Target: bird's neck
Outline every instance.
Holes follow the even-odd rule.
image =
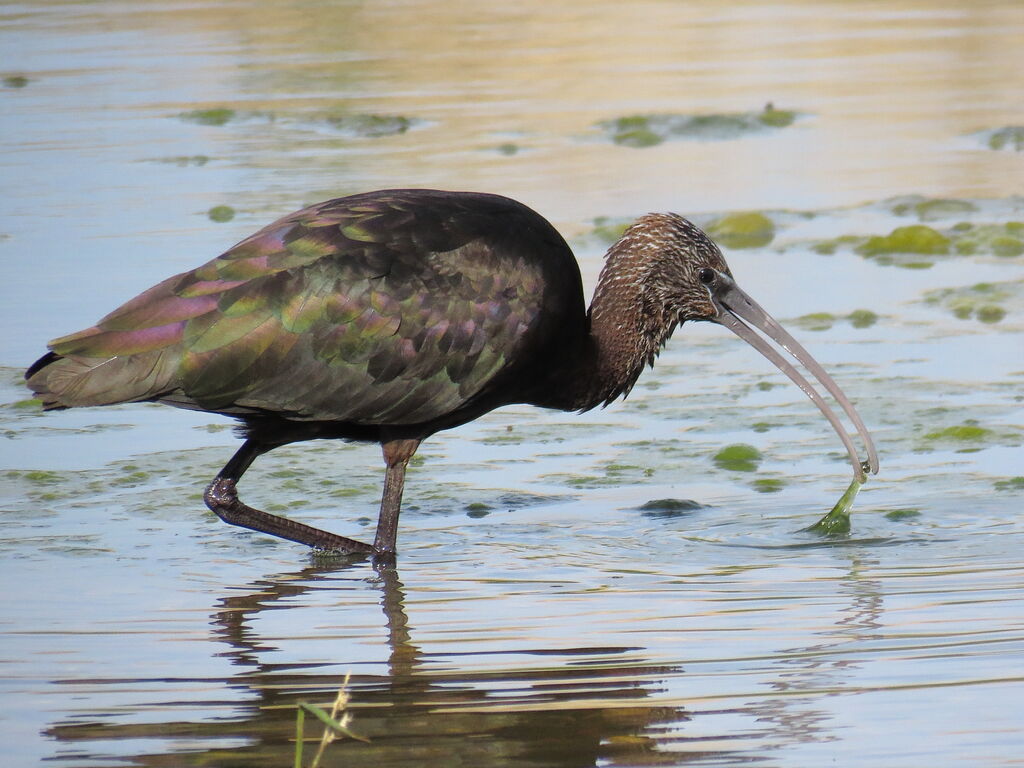
[[[571,364],[572,371],[566,410],[585,410],[608,403],[628,393],[646,365],[652,364],[676,324],[662,317],[661,303],[645,288],[649,261],[645,256],[642,244],[620,241],[608,253],[588,313],[589,330],[584,344]]]

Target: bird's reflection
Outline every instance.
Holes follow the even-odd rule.
[[[760,680],[777,694],[765,696],[751,688],[752,699],[731,708],[709,708],[704,700],[692,714],[679,707],[679,690],[702,690],[680,666],[654,664],[643,648],[607,647],[552,648],[499,645],[457,647],[417,639],[417,626],[409,621],[405,588],[395,567],[371,567],[365,562],[324,561],[231,588],[217,600],[211,618],[213,637],[234,671],[224,678],[183,679],[203,686],[192,699],[167,679],[169,702],[151,701],[143,722],[117,713],[63,721],[47,730],[64,747],[87,752],[89,744],[123,744],[119,753],[158,745],[159,753],[129,755],[134,765],[242,765],[256,767],[292,764],[297,706],[302,701],[328,706],[346,680],[353,731],[372,741],[339,740],[329,747],[323,765],[391,767],[423,764],[539,767],[676,765],[709,757],[742,762],[790,744],[834,739],[831,717],[819,694],[843,688],[858,662],[843,647],[859,648],[878,634],[884,611],[881,585],[868,575],[875,563],[856,546],[850,546],[844,575],[836,580],[836,620],[823,627],[817,643],[777,650]],[[412,602],[425,638],[449,632],[445,605],[431,600]],[[693,642],[707,642],[695,622],[680,619],[677,651],[687,643],[687,625],[698,631]],[[115,693],[146,681],[113,678],[99,682]],[[306,736],[319,737],[319,727],[313,724]],[[735,728],[736,717],[754,726]]]
[[[298,665],[269,661],[275,649],[253,629],[254,621],[264,611],[300,606],[305,593],[330,587],[332,582],[362,582],[363,588],[377,589],[387,631],[387,674],[352,674],[348,687],[355,717],[352,727],[371,742],[336,742],[327,755],[345,765],[403,766],[421,764],[585,766],[597,763],[638,765],[655,764],[655,739],[645,734],[654,725],[683,721],[688,717],[680,708],[644,702],[659,690],[656,676],[680,671],[637,662],[630,649],[603,648],[541,653],[573,655],[572,663],[527,670],[492,670],[468,675],[436,662],[445,656],[425,654],[415,642],[406,611],[405,590],[395,567],[378,567],[366,578],[366,564],[320,562],[292,573],[258,581],[244,590],[221,599],[212,621],[217,636],[230,647],[226,654],[245,669],[229,682],[258,693],[259,701],[243,729],[258,742],[237,751],[246,755],[247,765],[283,765],[290,759],[297,701],[327,702],[344,682],[343,661],[331,660],[329,673],[319,664]],[[622,664],[608,661],[621,652]]]

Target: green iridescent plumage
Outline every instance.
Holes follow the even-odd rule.
[[[419,424],[447,416],[478,398],[531,345],[543,345],[553,327],[579,325],[582,313],[578,270],[568,248],[552,228],[538,226],[536,216],[515,202],[489,195],[452,196],[422,191],[393,191],[344,198],[308,208],[277,221],[201,267],[162,282],[100,320],[95,327],[53,341],[49,347],[59,358],[33,372],[28,381],[49,408],[148,400],[236,415],[273,413],[289,419],[359,424]]]

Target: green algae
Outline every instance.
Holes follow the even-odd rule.
[[[814,524],[803,530],[826,536],[842,536],[847,534],[851,531],[850,510],[862,483],[855,476],[846,490],[831,510],[823,517]]]
[[[959,222],[947,228],[941,229],[923,224],[898,227],[885,235],[848,235],[812,242],[807,247],[818,254],[831,255],[850,247],[856,253],[880,264],[912,269],[925,269],[934,265],[934,257],[953,255],[992,255],[1005,258],[1013,258],[1024,255],[1024,230],[1018,221],[1004,223],[977,224],[969,222]]]
[[[838,316],[825,312],[810,313],[799,317],[792,321],[795,325],[809,331],[823,331],[831,329],[837,322],[846,321],[856,328],[866,328],[875,324],[878,320],[878,315],[870,310],[858,309],[845,316]]]
[[[223,205],[219,205],[210,208],[207,212],[207,217],[212,221],[218,223],[225,223],[231,221],[235,216],[235,211],[231,206]]]
[[[763,455],[753,446],[746,444],[732,444],[718,451],[713,457],[713,461],[719,468],[734,471],[750,472],[755,471]]]
[[[961,320],[974,319],[985,324],[994,324],[1003,321],[1008,313],[1006,306],[1010,304],[1019,307],[1024,301],[1024,280],[995,283],[984,282],[964,287],[940,289],[927,292],[924,296],[924,304],[942,307]]]
[[[990,324],[997,323],[1004,319],[1006,315],[1006,310],[999,306],[993,305],[982,305],[977,308],[974,313],[976,318],[981,322]]]
[[[883,516],[892,521],[910,520],[919,517],[921,513],[919,509],[909,508],[902,509],[896,509],[888,512]]]
[[[628,219],[616,218],[601,216],[593,219],[590,234],[606,245],[610,245],[618,241],[632,222]]]
[[[18,473],[7,472],[7,476],[20,476],[20,478],[33,484],[52,484],[60,482],[64,479],[60,473],[46,470],[31,470]]]
[[[959,424],[953,424],[931,430],[920,436],[915,450],[926,452],[938,450],[952,450],[957,453],[974,453],[993,446],[1018,447],[1024,444],[1024,429],[1016,425],[981,426],[976,419],[967,419]]]
[[[822,255],[831,255],[837,252],[841,247],[853,245],[863,242],[864,238],[854,235],[844,235],[832,239],[817,241],[811,245],[811,250]]]
[[[992,238],[990,245],[992,251],[994,255],[1002,257],[1012,257],[1019,256],[1024,253],[1024,242],[1019,238],[1008,235],[998,235]]]
[[[706,506],[690,499],[665,498],[648,501],[636,508],[648,517],[667,518],[682,517],[694,511],[706,508]]]
[[[760,478],[755,480],[751,483],[751,487],[759,493],[773,493],[780,492],[786,485],[785,481],[779,478]]]
[[[721,140],[734,139],[759,132],[783,129],[792,124],[798,116],[797,112],[790,110],[779,110],[769,103],[763,110],[755,112],[696,115],[661,113],[627,115],[600,122],[596,124],[614,144],[635,148],[645,148],[655,146],[672,139]]]
[[[623,146],[638,148],[654,146],[663,142],[666,136],[653,130],[651,126],[652,121],[659,122],[662,116],[652,115],[632,115],[618,118],[598,124],[610,134],[613,143]]]
[[[4,405],[6,406],[4,407],[21,410],[34,410],[42,407],[42,401],[37,398],[28,398]]]
[[[915,204],[905,203],[893,206],[893,212],[899,215],[913,211],[921,221],[933,221],[976,212],[979,210],[977,205],[971,201],[958,199],[935,198],[921,201]]]
[[[809,313],[798,318],[794,321],[796,325],[806,330],[813,331],[823,331],[831,328],[838,319],[833,315],[826,312],[820,312],[816,313]]]
[[[933,442],[938,441],[950,443],[974,443],[989,439],[995,435],[993,430],[969,423],[944,428],[927,433],[923,436],[924,440]]]
[[[858,309],[850,313],[847,317],[848,320],[854,328],[865,328],[870,327],[878,321],[878,315],[870,310]]]
[[[791,125],[795,120],[797,116],[796,112],[792,110],[780,110],[775,108],[773,103],[769,102],[758,116],[758,120],[765,125],[776,128],[782,128]]]
[[[466,505],[465,508],[467,516],[471,518],[477,519],[485,517],[492,511],[492,507],[490,505],[480,502],[473,502]]]
[[[173,156],[154,158],[147,161],[175,165],[179,167],[201,167],[210,162],[211,158],[205,155],[192,155],[190,156],[183,155],[179,156]]]
[[[1012,478],[997,480],[992,484],[996,491],[1024,491],[1024,476],[1016,476]]]
[[[234,109],[222,107],[217,108],[199,109],[179,114],[178,117],[183,120],[207,126],[222,126],[236,118],[237,114]]]
[[[30,82],[29,78],[23,75],[9,75],[3,77],[3,86],[10,88],[25,88]]]
[[[411,118],[398,115],[370,114],[343,114],[341,115],[328,115],[324,119],[331,127],[352,137],[365,138],[377,138],[402,134],[408,131],[416,122]]]
[[[759,212],[742,212],[725,215],[707,226],[707,233],[720,244],[728,248],[737,249],[762,247],[770,243],[775,238],[775,226],[771,219]]]
[[[986,143],[990,149],[999,151],[1006,150],[1018,152],[1024,150],[1024,126],[1014,125],[1010,125],[988,132],[987,131]]]
[[[886,236],[872,236],[855,249],[857,253],[869,257],[897,253],[904,254],[941,255],[949,253],[951,245],[950,239],[936,230],[926,225],[910,225],[896,228]]]

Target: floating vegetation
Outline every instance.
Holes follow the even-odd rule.
[[[940,441],[950,443],[973,443],[991,438],[994,434],[993,430],[979,426],[975,423],[970,422],[960,425],[955,425],[930,432],[924,435],[924,439],[928,441]]]
[[[181,167],[186,167],[190,166],[199,167],[205,166],[209,162],[211,158],[205,155],[194,155],[190,156],[173,156],[149,159],[148,162],[155,162],[175,165]]]
[[[746,444],[732,444],[718,451],[713,458],[714,463],[721,469],[736,471],[750,472],[755,471],[763,455],[753,446]]]
[[[764,493],[774,493],[783,490],[785,485],[785,481],[779,478],[760,478],[753,481],[751,485],[757,492]]]
[[[207,216],[211,221],[219,223],[224,223],[232,220],[235,216],[235,210],[231,206],[223,205],[219,205],[210,208],[207,212]]]
[[[998,491],[1024,491],[1024,476],[1016,476],[1008,479],[997,480],[993,483],[993,487]]]
[[[10,470],[4,473],[8,479],[19,478],[29,483],[36,485],[42,484],[47,485],[61,482],[65,479],[61,474],[53,471],[43,470],[30,470],[26,471]]]
[[[870,310],[858,309],[850,313],[846,318],[854,328],[866,328],[875,324],[878,319],[878,315]]]
[[[991,224],[977,224],[967,221],[961,221],[945,228],[937,228],[924,224],[918,224],[898,227],[885,235],[846,235],[813,243],[809,247],[816,253],[830,255],[847,248],[880,264],[919,269],[933,266],[936,257],[955,255],[992,255],[1010,259],[1024,254],[1024,223],[1019,221]],[[931,217],[936,209],[932,208],[932,213],[925,213],[924,217]],[[909,205],[906,210],[914,210]]]
[[[974,319],[984,323],[993,324],[1002,321],[1008,313],[1005,305],[1009,303],[1019,308],[1024,302],[1024,280],[994,283],[984,282],[965,287],[939,289],[927,292],[924,298],[926,304],[942,307],[961,320]]]
[[[754,133],[787,127],[795,121],[798,113],[790,110],[778,110],[770,102],[759,112],[698,115],[672,114],[645,114],[625,116],[600,122],[596,124],[614,144],[636,148],[650,147],[671,139],[720,140],[739,138]]]
[[[870,310],[858,309],[845,316],[838,316],[825,312],[812,313],[801,316],[793,320],[793,324],[810,331],[823,331],[831,329],[835,323],[843,321],[849,322],[854,328],[866,328],[875,324],[878,319],[878,315]]]
[[[990,149],[998,151],[1024,151],[1024,126],[1018,125],[1009,125],[998,129],[979,132],[976,136]]]
[[[30,81],[29,78],[23,75],[9,75],[3,77],[3,85],[8,88],[23,88],[27,86]]]
[[[850,517],[850,509],[862,484],[855,476],[846,490],[834,506],[827,514],[814,524],[808,527],[806,531],[828,536],[840,536],[848,534],[851,530]]]
[[[215,107],[217,108],[200,109],[178,114],[179,119],[207,126],[222,126],[237,117],[237,113],[234,109],[223,107]]]
[[[966,214],[974,213],[979,210],[976,204],[968,200],[938,198],[934,199],[926,199],[915,202],[905,200],[892,205],[892,212],[898,215],[906,215],[913,213],[922,221],[931,221],[962,216]]]
[[[762,247],[770,243],[775,235],[775,226],[772,220],[762,213],[758,212],[743,212],[729,214],[716,220],[707,227],[708,234],[717,242],[727,248],[737,249]]]
[[[813,313],[806,314],[796,319],[794,323],[805,330],[814,331],[822,331],[830,329],[836,321],[838,317],[826,312]]]
[[[906,508],[904,509],[898,509],[890,511],[884,514],[886,518],[893,521],[909,520],[919,517],[921,513],[919,509],[911,508]]]
[[[332,128],[349,136],[359,138],[377,138],[405,133],[417,122],[411,118],[394,115],[366,114],[327,115],[324,120]]]
[[[632,222],[634,220],[625,218],[601,216],[593,219],[593,227],[590,234],[605,244],[610,245],[618,241]]]
[[[512,156],[517,154],[522,151],[520,146],[514,143],[507,142],[494,147],[494,150],[498,153],[505,156]]]
[[[921,436],[917,449],[923,451],[946,450],[952,449],[959,453],[973,453],[992,446],[1017,447],[1024,443],[1024,428],[1003,425],[998,429],[991,426],[981,426],[975,419],[967,419],[961,423],[930,430]]]
[[[950,239],[931,227],[924,225],[910,225],[896,228],[886,236],[871,236],[862,244],[856,247],[855,251],[863,255],[871,257],[892,253],[912,254],[943,255],[949,253],[951,243]]]
[[[22,410],[34,410],[42,407],[42,401],[38,398],[29,398],[2,405],[7,408]]]
[[[706,508],[704,504],[688,499],[681,499],[667,498],[649,501],[636,508],[646,516],[660,518],[669,518],[680,517],[694,511]]]
[[[474,502],[465,506],[467,516],[471,518],[475,518],[477,519],[485,517],[492,511],[492,507],[486,503],[478,502]]]

